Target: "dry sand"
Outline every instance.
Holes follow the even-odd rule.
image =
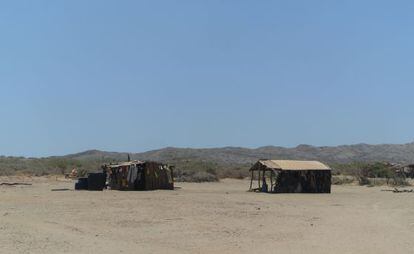
[[[240,180],[224,180],[219,183],[177,183],[178,190],[172,191],[130,192],[108,191],[98,192],[76,191],[50,191],[55,188],[73,188],[73,182],[53,179],[36,178],[29,181],[34,185],[12,187],[0,186],[0,253],[220,253],[396,253],[414,253],[414,193],[395,194],[390,192],[381,192],[382,187],[333,186],[333,194],[262,194],[245,192],[249,182]]]

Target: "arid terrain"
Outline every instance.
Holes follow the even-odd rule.
[[[173,191],[130,192],[108,191],[99,192],[77,191],[52,191],[52,189],[73,189],[73,181],[55,178],[10,178],[2,177],[0,182],[24,181],[34,184],[30,186],[0,186],[0,253],[221,253],[385,253],[414,253],[414,193],[395,193],[381,191],[384,187],[333,186],[333,194],[263,194],[246,192],[249,183],[244,180],[223,180],[217,183],[176,183],[177,190]]]

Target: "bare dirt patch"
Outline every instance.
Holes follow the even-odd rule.
[[[54,189],[73,188],[73,182],[52,177],[48,178],[1,179],[0,182],[17,180],[33,184],[20,186],[0,186],[0,253],[319,253],[414,253],[414,193],[395,194],[380,191],[385,187],[333,186],[333,194],[263,194],[246,192],[249,185],[245,180],[226,180],[216,183],[176,183],[180,188],[174,191],[129,192],[111,191],[98,192],[76,191],[50,191]]]

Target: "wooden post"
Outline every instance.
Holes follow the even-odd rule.
[[[273,171],[270,171],[270,184],[271,182],[270,188],[270,192],[273,192],[273,178],[272,180],[273,176]]]
[[[251,192],[252,188],[254,174],[253,169],[251,172],[251,178],[250,185],[250,189],[249,189]]]
[[[261,182],[260,184],[261,178],[261,172],[259,169],[258,174],[258,188],[261,189]]]

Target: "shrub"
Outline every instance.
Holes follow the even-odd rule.
[[[363,176],[359,176],[357,177],[359,185],[369,185],[370,183],[369,179],[367,178],[369,177]]]
[[[230,178],[239,179],[243,179],[249,176],[250,176],[249,172],[246,168],[246,170],[239,169],[241,168],[237,168],[235,169],[227,169],[223,171],[218,174],[219,178]]]
[[[176,178],[175,180],[179,182],[214,182],[218,181],[218,177],[217,176],[204,171],[194,172],[190,172],[186,171],[188,172],[184,172],[180,175],[176,176]]]
[[[353,177],[349,176],[332,176],[332,183],[333,185],[337,185],[350,184],[354,182],[356,180]]]
[[[382,162],[369,163],[357,162],[346,164],[339,164],[333,165],[333,170],[332,175],[351,175],[356,177],[379,178],[391,178],[395,176],[395,172],[390,164]]]
[[[389,185],[392,186],[408,186],[411,184],[404,178],[399,177],[389,178],[372,178],[362,177],[358,179],[360,181],[358,181],[360,185],[365,185],[370,187],[377,186]]]
[[[408,179],[400,177],[396,177],[394,178],[389,181],[389,185],[396,186],[408,186],[412,185],[406,180]]]
[[[388,164],[384,163],[376,162],[377,163],[369,164],[363,168],[366,172],[369,177],[378,178],[390,178],[394,176],[394,172]]]

